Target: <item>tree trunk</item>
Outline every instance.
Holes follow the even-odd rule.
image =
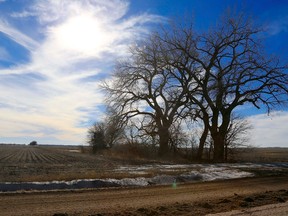
[[[213,124],[211,134],[212,140],[213,138],[214,150],[213,161],[216,162],[224,162],[225,160],[225,150],[226,140],[226,136],[228,132],[228,127],[230,123],[231,115],[231,111],[229,110],[223,110],[222,112],[221,110],[222,119],[222,123],[220,127],[218,129],[218,113],[213,113],[212,124]]]
[[[204,129],[199,142],[199,147],[197,153],[196,159],[199,160],[201,160],[202,159],[204,147],[208,133],[208,127],[206,126],[204,126]]]
[[[218,133],[212,135],[213,142],[214,144],[214,148],[213,161],[216,162],[224,162],[225,157],[224,159],[225,143],[225,136],[222,134],[218,132]]]
[[[225,162],[229,161],[228,160],[228,146],[226,142],[225,145],[225,151],[224,149],[225,153]]]
[[[203,113],[203,118],[204,128],[201,136],[199,141],[199,145],[196,157],[196,159],[200,161],[202,159],[205,143],[208,135],[209,129],[209,116],[206,112],[206,110],[204,110]]]
[[[158,133],[159,137],[159,146],[160,144],[158,154],[160,157],[166,156],[169,152],[169,132],[168,128],[161,128]]]

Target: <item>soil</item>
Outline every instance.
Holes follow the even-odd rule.
[[[4,193],[0,194],[0,215],[26,216],[27,215],[73,216],[78,215],[94,216],[109,215],[133,215],[137,216],[142,215],[193,215],[197,216],[228,211],[236,209],[243,209],[275,203],[282,203],[288,200],[288,176],[279,176],[277,177],[263,177],[228,180],[223,181],[181,184],[176,187],[168,186],[152,186],[141,188],[119,188],[90,190],[42,192]]]

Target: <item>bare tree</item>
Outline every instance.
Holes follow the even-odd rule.
[[[239,116],[232,115],[229,127],[228,128],[228,132],[226,136],[225,145],[225,151],[224,153],[226,162],[228,159],[229,154],[233,154],[233,151],[237,151],[237,149],[243,148],[251,146],[249,141],[250,139],[250,134],[249,134],[253,128],[249,121],[247,119],[239,117]]]
[[[193,91],[189,96],[193,104],[198,105],[200,112],[200,116],[203,120],[205,127],[203,134],[204,141],[208,129],[212,137],[214,153],[213,158],[216,161],[224,161],[225,144],[231,121],[231,115],[235,108],[249,103],[257,108],[266,107],[268,112],[274,107],[287,101],[287,97],[288,89],[287,66],[281,65],[277,58],[270,58],[265,55],[260,42],[257,37],[261,31],[253,26],[250,21],[242,14],[236,16],[226,17],[213,29],[211,29],[205,33],[195,34],[191,26],[175,29],[172,35],[166,34],[162,39],[165,43],[169,44],[170,49],[177,50],[183,58],[179,58],[171,64],[176,67],[185,77],[192,76],[192,81],[197,83],[198,87],[198,92]],[[182,86],[188,85],[190,83],[186,83]]]
[[[134,134],[134,138],[138,139],[138,142],[148,144],[153,147],[155,147],[158,145],[159,141],[159,139],[157,131],[157,127],[154,120],[149,117],[151,116],[145,116],[142,118],[135,119],[131,122],[132,124],[130,125],[134,128],[135,136]],[[136,121],[137,119],[137,123]]]
[[[124,139],[125,128],[125,124],[122,120],[121,116],[119,116],[117,112],[110,107],[108,107],[107,114],[107,116],[105,120],[105,140],[107,147],[112,147],[119,142]]]
[[[175,122],[170,129],[170,147],[174,154],[181,153],[181,150],[179,153],[179,150],[186,147],[188,142],[189,142],[188,137],[188,136],[183,129],[182,125],[183,125],[181,121]]]
[[[92,125],[88,130],[87,141],[90,146],[92,146],[92,150],[94,153],[100,150],[113,147],[119,141],[124,138],[124,125],[122,124],[120,116],[118,116],[112,109],[108,109],[108,115],[105,120],[105,121],[101,122],[97,122]]]
[[[125,61],[119,62],[116,67],[116,71],[113,77],[113,82],[109,84],[106,83],[105,87],[109,94],[108,101],[111,106],[120,113],[124,122],[134,118],[148,118],[153,121],[155,128],[154,132],[156,132],[159,139],[159,155],[162,156],[169,152],[169,141],[170,135],[169,130],[171,126],[180,115],[184,106],[188,100],[186,96],[186,90],[181,88],[181,84],[174,75],[175,68],[167,64],[172,57],[168,54],[164,44],[153,35],[145,41],[139,46],[135,46],[131,48],[131,57]],[[141,128],[144,129],[145,125]]]
[[[197,119],[203,121],[203,130],[199,141],[198,158],[201,158],[208,135],[212,138],[213,161],[225,161],[225,146],[230,146],[227,139],[231,128],[232,114],[237,107],[246,104],[251,104],[258,109],[267,108],[268,112],[273,108],[288,101],[288,81],[287,66],[282,65],[277,58],[265,56],[261,43],[256,37],[261,33],[260,29],[254,27],[249,19],[247,19],[243,13],[236,16],[225,16],[215,28],[210,29],[206,32],[196,33],[192,25],[176,26],[169,30],[152,35],[139,46],[132,47],[130,59],[117,63],[116,71],[112,83],[106,84],[105,88],[109,94],[109,102],[121,117],[121,121],[125,122],[135,118],[148,118],[147,125],[143,123],[141,127],[143,131],[153,125],[153,130],[159,138],[159,154],[164,156],[169,150],[169,141],[173,124],[180,118],[189,118],[193,121]]]

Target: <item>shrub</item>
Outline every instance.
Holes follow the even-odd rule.
[[[95,123],[90,129],[89,127],[88,134],[88,144],[93,147],[92,148],[93,153],[96,153],[97,151],[105,149],[107,146],[105,138],[105,128],[104,123]]]

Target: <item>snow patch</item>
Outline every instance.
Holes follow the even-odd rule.
[[[226,179],[231,179],[248,177],[252,177],[254,175],[249,172],[243,171],[240,169],[266,169],[271,170],[284,169],[288,169],[288,163],[270,163],[272,164],[264,163],[240,163],[238,164],[212,164],[170,165],[154,164],[156,165],[130,166],[122,166],[115,170],[115,172],[126,172],[135,174],[146,174],[150,171],[154,171],[154,173],[168,172],[170,174],[160,174],[150,178],[140,177],[134,178],[112,179],[81,179],[69,181],[33,182],[0,182],[0,192],[4,192],[38,190],[53,190],[72,189],[93,188],[116,187],[120,187],[158,185],[173,185],[177,183],[188,182],[210,181]]]

